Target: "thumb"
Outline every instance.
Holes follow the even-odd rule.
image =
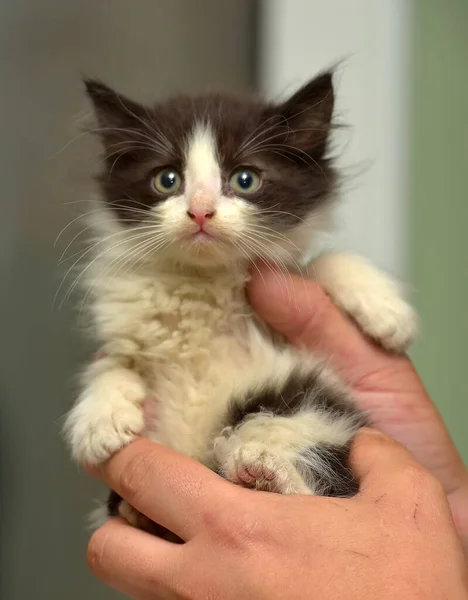
[[[259,266],[259,272],[253,274],[247,290],[250,303],[262,319],[274,329],[283,334],[293,344],[317,351],[332,358],[333,365],[349,380],[358,379],[372,369],[376,360],[382,360],[386,355],[362,334],[357,328],[333,303],[318,283],[295,275],[285,275],[281,272]]]
[[[408,468],[417,464],[412,454],[401,445],[389,437],[373,429],[363,428],[353,441],[350,454],[350,465],[360,482],[360,494],[378,496],[384,494],[400,493],[402,488],[395,483],[404,473],[408,472]]]

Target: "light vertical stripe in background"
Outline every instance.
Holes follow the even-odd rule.
[[[339,246],[362,253],[382,267],[399,276],[406,278],[405,181],[407,137],[406,112],[408,105],[409,0],[329,0],[322,2],[307,0],[263,0],[261,13],[260,84],[267,95],[274,96],[290,92],[322,69],[343,60],[337,74],[337,112],[340,119],[348,126],[340,135],[339,161],[344,170],[343,204],[339,212]]]

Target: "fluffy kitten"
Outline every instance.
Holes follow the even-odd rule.
[[[104,148],[99,196],[91,220],[96,240],[95,255],[82,274],[92,295],[92,315],[103,353],[85,370],[83,390],[67,419],[66,429],[74,458],[82,463],[99,464],[141,434],[194,458],[238,484],[281,493],[350,496],[357,488],[347,463],[350,441],[365,421],[346,389],[317,357],[291,347],[260,322],[245,299],[244,289],[252,261],[260,260],[294,272],[318,235],[328,229],[337,178],[327,153],[334,103],[332,75],[324,72],[280,105],[231,95],[178,96],[147,108],[122,96],[97,81],[85,82],[98,119],[97,132]],[[311,270],[334,301],[358,323],[364,332],[389,350],[403,352],[415,334],[415,316],[390,280],[360,258],[340,253],[318,257]],[[150,424],[144,422],[143,402],[153,402],[157,418]],[[114,494],[109,501],[110,513],[116,512],[120,498]],[[120,508],[132,520],[129,507]]]

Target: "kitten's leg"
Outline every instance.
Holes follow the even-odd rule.
[[[292,459],[282,446],[270,446],[268,438],[261,441],[255,441],[257,431],[250,437],[245,436],[245,432],[240,429],[236,434],[231,430],[225,430],[223,437],[216,440],[215,450],[220,464],[220,472],[223,477],[235,483],[259,490],[274,492],[282,494],[309,494],[313,493],[300,473],[295,463],[295,459]]]
[[[64,429],[72,450],[73,457],[82,464],[94,465],[104,462],[115,452],[135,439],[142,431],[144,427],[143,403],[146,395],[146,391],[144,383],[138,374],[123,365],[121,361],[110,357],[105,357],[91,364],[85,373],[85,386],[75,405],[67,417]]]
[[[214,452],[220,474],[234,482],[249,487],[286,494],[303,494],[349,496],[356,492],[357,484],[348,463],[349,444],[357,431],[364,423],[364,418],[345,393],[319,373],[306,376],[293,374],[283,386],[259,393],[246,403],[236,403],[231,416],[231,423],[215,441]]]
[[[343,253],[325,254],[309,266],[309,275],[319,282],[337,305],[352,317],[366,334],[387,349],[398,352],[404,352],[414,340],[417,330],[417,318],[413,309],[401,297],[396,283],[383,273],[358,256]]]

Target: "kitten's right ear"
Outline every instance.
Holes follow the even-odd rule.
[[[84,83],[87,95],[93,105],[98,124],[101,129],[102,134],[106,135],[106,130],[110,133],[111,129],[128,128],[141,126],[145,111],[141,105],[125,97],[98,80],[85,78]]]

